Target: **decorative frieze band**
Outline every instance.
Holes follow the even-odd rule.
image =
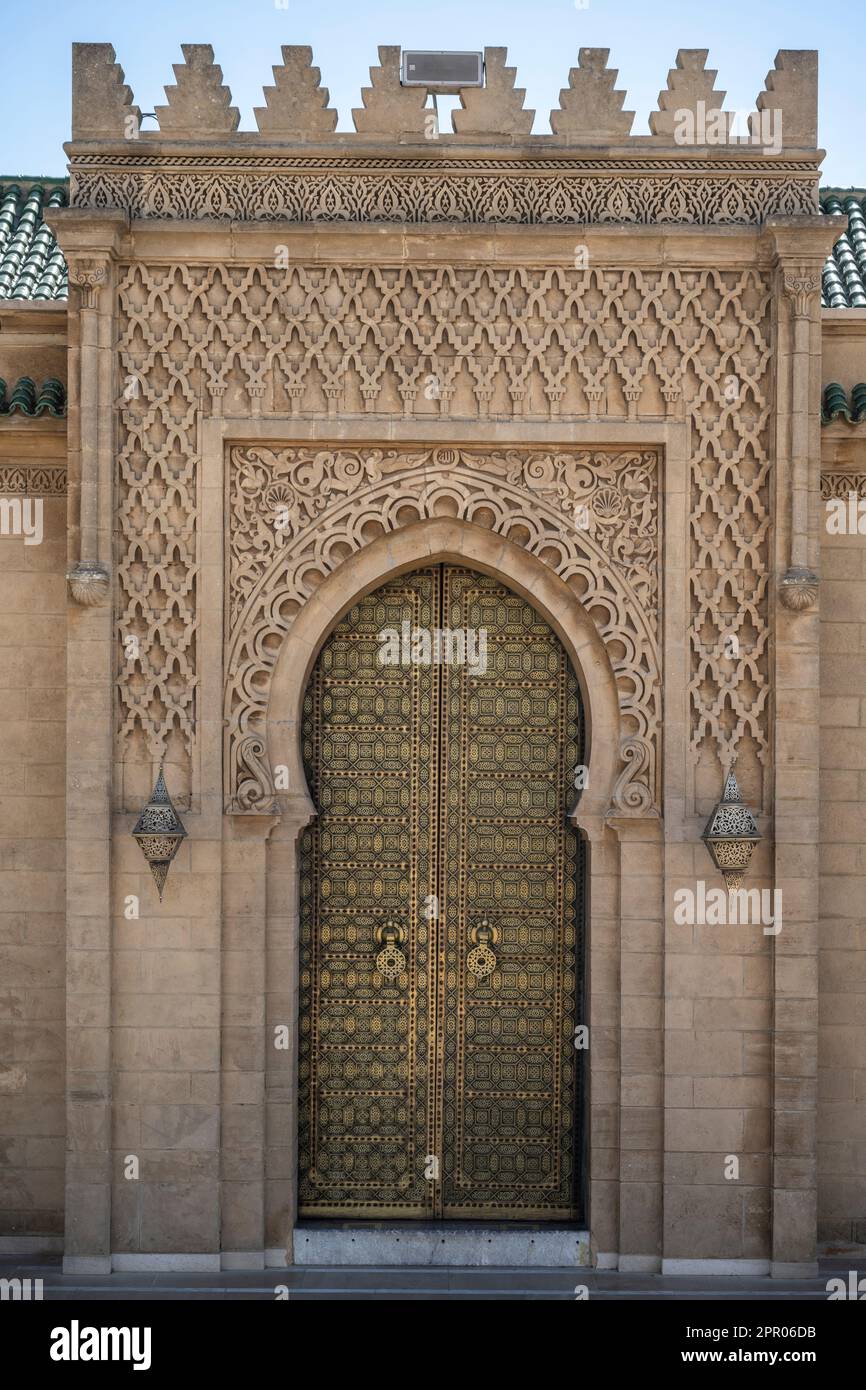
[[[55,496],[65,496],[67,491],[67,470],[65,466],[50,466],[10,463],[12,464],[0,464],[0,495],[17,495],[50,497]]]
[[[860,471],[829,471],[821,473],[821,494],[822,500],[828,500],[836,498],[846,499],[853,491],[859,498],[866,497],[866,472]]]
[[[80,159],[72,163],[71,205],[93,209],[120,209],[135,217],[153,219],[273,220],[294,223],[440,223],[444,222],[546,225],[630,223],[640,224],[755,225],[772,216],[818,212],[817,182],[813,172],[751,172],[747,178],[733,176],[733,170],[707,173],[705,162],[693,171],[678,161],[672,169],[633,171],[567,166],[563,173],[554,166],[482,169],[473,164],[448,168],[437,160],[435,172],[423,172],[414,166],[334,169],[332,160],[309,161],[306,168],[282,172],[270,162],[260,173],[242,160],[244,172],[225,169],[222,159],[211,169],[207,157],[190,160],[161,159],[158,168],[92,168]]]

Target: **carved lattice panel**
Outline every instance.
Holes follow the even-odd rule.
[[[691,734],[694,756],[714,760],[748,742],[759,765],[767,763],[768,627],[766,585],[770,515],[767,424],[770,410],[770,287],[758,269],[629,269],[464,265],[292,265],[287,272],[265,264],[132,264],[120,275],[120,354],[124,391],[118,527],[119,637],[140,636],[140,654],[130,663],[120,647],[118,692],[122,760],[136,738],[157,761],[171,735],[193,742],[196,717],[197,450],[200,415],[282,418],[289,438],[292,418],[411,417],[429,424],[432,439],[439,419],[616,420],[659,419],[683,409],[691,428],[690,678]],[[234,754],[227,762],[227,803],[243,811],[239,780],[258,788],[263,729],[252,721],[243,773]],[[652,749],[634,746],[621,756],[642,759],[652,805]],[[613,555],[598,580],[612,583],[625,557]],[[228,704],[236,676],[228,667]],[[632,814],[646,810],[641,793]],[[636,731],[625,719],[623,739]]]
[[[573,1217],[578,1212],[576,1156],[577,1062],[573,1041],[578,989],[578,843],[566,821],[573,767],[581,759],[582,719],[577,683],[560,643],[527,603],[487,577],[443,566],[401,577],[356,604],[322,649],[305,699],[303,738],[307,773],[318,814],[302,845],[299,1155],[301,1215]],[[417,628],[485,631],[487,666],[381,665],[377,632]],[[496,965],[485,979],[473,975],[473,930],[484,915],[491,921]],[[383,938],[396,957],[381,956]]]

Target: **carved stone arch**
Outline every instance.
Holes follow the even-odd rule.
[[[593,797],[607,797],[598,814],[657,815],[661,697],[657,639],[658,611],[657,456],[653,453],[587,454],[438,448],[409,451],[239,448],[230,450],[230,559],[228,654],[224,712],[226,809],[232,813],[261,814],[279,806],[271,769],[285,764],[290,792],[300,787],[298,758],[279,736],[281,755],[277,756],[274,728],[298,716],[282,700],[277,718],[273,709],[273,681],[290,629],[293,676],[303,664],[309,672],[319,643],[353,600],[393,572],[404,544],[413,543],[407,567],[428,560],[434,525],[452,525],[458,556],[503,579],[535,603],[545,581],[559,598],[545,615],[581,669],[574,633],[613,686],[615,717],[605,727],[615,762],[602,791],[595,776]],[[390,559],[368,582],[360,555],[379,557],[381,541]],[[604,702],[586,689],[590,721]],[[306,631],[319,637],[307,650]]]
[[[328,575],[297,616],[275,662],[267,719],[267,742],[272,766],[285,765],[294,808],[302,821],[315,812],[304,774],[300,743],[302,702],[310,674],[324,642],[348,610],[363,596],[398,575],[426,565],[456,562],[497,578],[530,603],[561,640],[580,684],[586,723],[586,755],[590,776],[574,817],[578,823],[599,819],[608,811],[619,778],[620,720],[615,677],[597,628],[573,591],[534,554],[467,521],[441,518],[419,522],[402,530],[397,541],[388,533],[359,548]]]

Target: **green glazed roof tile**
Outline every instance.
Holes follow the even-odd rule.
[[[0,184],[0,300],[58,300],[67,298],[67,282],[65,261],[53,235],[43,220],[45,208],[67,205],[66,187],[59,184],[49,187],[40,183],[22,187],[19,183]]]
[[[36,417],[47,414],[57,417],[66,417],[66,392],[63,383],[55,378],[46,378],[38,391],[33,380],[28,377],[22,377],[16,382],[7,396],[7,383],[0,377],[0,416],[6,416],[18,413],[31,417]]]
[[[857,383],[848,394],[840,383],[834,382],[824,387],[822,395],[822,424],[828,424],[837,419],[843,418],[854,425],[866,421],[866,383]]]
[[[828,308],[866,308],[866,196],[859,192],[848,195],[830,194],[821,196],[821,208],[824,213],[843,213],[848,215],[848,228],[837,240],[823,270],[822,305]]]

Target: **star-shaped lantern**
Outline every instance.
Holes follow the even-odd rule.
[[[141,813],[132,833],[140,847],[153,875],[161,902],[169,867],[187,833],[173,805],[160,768],[156,782],[149,801]]]
[[[742,798],[732,765],[726,777],[722,797],[713,810],[702,837],[716,866],[722,873],[730,893],[739,888],[755,847],[761,838],[755,818],[749,806]]]

